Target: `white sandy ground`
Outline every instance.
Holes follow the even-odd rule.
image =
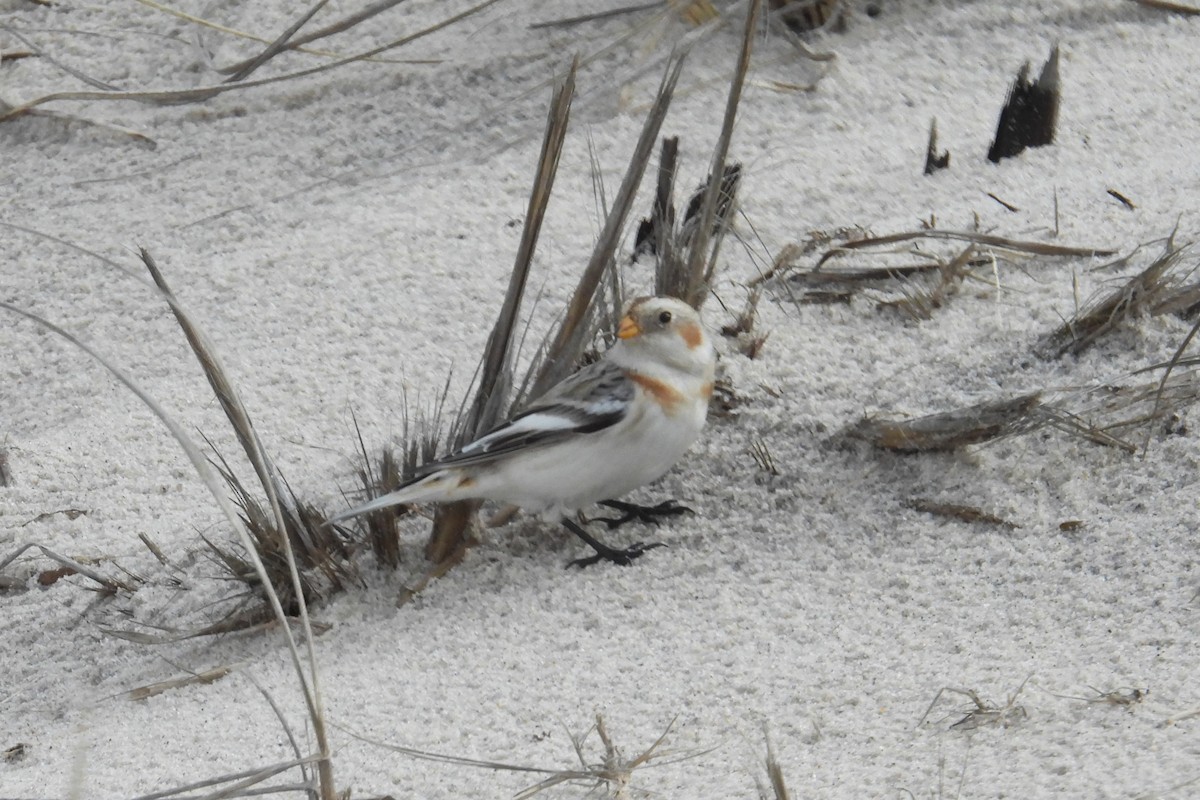
[[[1114,279],[1088,270],[1101,259],[1035,259],[998,268],[1003,289],[973,283],[924,324],[876,311],[872,302],[802,307],[764,299],[760,324],[771,338],[756,362],[727,351],[723,364],[744,402],[733,417],[717,419],[682,464],[641,499],[679,498],[698,512],[655,531],[626,527],[610,539],[667,541],[631,568],[562,569],[584,549],[567,534],[523,519],[501,530],[405,609],[393,606],[402,583],[421,568],[422,522],[407,529],[405,566],[395,574],[364,562],[366,583],[314,611],[331,629],[316,641],[341,786],[357,797],[509,797],[537,777],[408,759],[342,732],[436,752],[555,768],[577,763],[568,732],[583,733],[599,711],[628,757],[649,746],[674,719],[665,749],[692,758],[636,771],[633,787],[657,798],[754,798],[769,728],[793,797],[1192,797],[1200,794],[1200,717],[1168,722],[1200,706],[1195,482],[1200,426],[1185,413],[1183,434],[1156,434],[1144,459],[1051,432],[1012,439],[957,455],[896,456],[829,440],[866,412],[923,414],[1033,389],[1092,385],[1170,356],[1189,324],[1167,316],[1128,324],[1079,359],[1038,360],[1030,345],[1074,309],[1072,274],[1085,298]],[[401,391],[431,399],[452,367],[459,398],[491,323],[516,249],[554,69],[633,31],[636,36],[587,68],[536,262],[537,332],[571,290],[598,230],[588,147],[614,192],[661,69],[656,60],[689,29],[625,17],[564,30],[529,30],[526,23],[598,10],[596,2],[501,2],[479,17],[390,55],[438,64],[371,63],[185,106],[59,102],[44,109],[121,126],[151,137],[157,147],[84,123],[33,116],[0,124],[0,220],[61,237],[139,271],[135,247],[146,245],[220,350],[273,454],[298,492],[335,510],[351,482],[352,408],[374,447],[398,435]],[[912,230],[934,214],[940,226],[1127,251],[1179,228],[1179,242],[1200,238],[1200,22],[1118,1],[920,2],[881,2],[883,13],[812,41],[839,58],[815,93],[776,91],[769,81],[806,82],[814,69],[778,36],[759,43],[732,151],[746,166],[739,231],[749,246],[727,245],[719,299],[740,310],[747,282],[781,247],[814,231],[861,225],[878,234]],[[13,316],[0,317],[0,437],[14,480],[0,491],[0,556],[29,541],[149,580],[130,600],[100,601],[82,576],[0,597],[0,750],[24,742],[25,758],[0,764],[0,798],[126,798],[290,757],[283,729],[250,679],[266,687],[304,739],[304,711],[279,631],[151,646],[106,636],[103,627],[200,626],[218,615],[211,600],[231,590],[202,552],[200,533],[224,543],[231,535],[176,444],[146,409],[77,349]],[[237,449],[176,324],[154,292],[96,260],[44,239],[4,228],[0,298],[57,321],[112,357],[189,429],[204,431],[227,456]],[[214,70],[259,48],[130,2],[0,2],[3,23],[57,60],[124,89],[214,85]],[[995,166],[984,160],[1001,100],[1021,61],[1042,62],[1055,41],[1062,44],[1063,102],[1056,145]],[[704,176],[739,38],[733,21],[693,54],[664,133],[682,136],[684,190]],[[468,5],[414,0],[327,43],[344,54],[398,37]],[[272,37],[300,11],[294,2],[177,2],[179,9]],[[84,85],[41,58],[0,67],[0,97],[10,104]],[[1008,725],[950,729],[970,702],[948,695],[918,724],[940,688],[972,689],[999,707],[1026,681]],[[913,496],[977,506],[1021,525],[1014,530],[935,517],[904,506]],[[226,679],[131,702],[128,689],[228,664],[238,669]],[[953,167],[930,178],[920,175],[929,118],[936,115]],[[1091,688],[1151,691],[1134,709],[1079,701]],[[749,452],[756,437],[767,441],[780,474],[760,471]],[[149,535],[183,570],[171,575],[140,544]],[[264,76],[320,62],[293,54],[264,67]],[[54,565],[32,554],[7,571],[27,575]],[[705,308],[714,328],[731,320],[714,299]],[[363,5],[333,2],[319,22]],[[585,787],[558,787],[548,796],[581,797]],[[1132,212],[1105,193],[1111,187],[1135,202]],[[6,29],[0,49],[27,49]]]

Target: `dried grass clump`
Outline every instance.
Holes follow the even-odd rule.
[[[845,302],[867,289],[883,294],[876,306],[895,309],[916,320],[928,320],[936,309],[943,307],[966,279],[994,286],[996,265],[1015,256],[1070,257],[1090,257],[1113,254],[1112,249],[1064,246],[979,233],[938,229],[932,226],[926,229],[876,237],[857,227],[843,227],[831,234],[813,234],[808,241],[784,246],[771,269],[755,281],[755,285],[768,282],[780,287],[799,303]],[[802,269],[799,262],[815,253],[819,247],[828,247],[810,267]],[[832,264],[837,261],[862,252],[858,262],[845,267]],[[964,248],[946,251],[944,243],[964,242]],[[924,249],[932,243],[941,250]],[[974,272],[985,267],[987,274]]]
[[[289,549],[299,567],[300,589],[307,604],[323,602],[352,585],[362,585],[356,561],[357,548],[342,528],[325,525],[325,513],[312,505],[297,499],[288,486],[286,496],[281,497],[284,526],[280,529],[273,514],[251,494],[222,458],[215,466],[230,488],[247,529],[253,537],[255,549],[265,568],[273,589],[288,615],[298,615],[299,605],[291,574]],[[252,590],[248,596],[243,596],[230,616],[250,620],[270,617],[265,590],[253,565],[239,545],[221,546],[205,538],[206,543],[229,574]],[[246,615],[248,604],[259,610],[257,614]]]
[[[1172,236],[1167,240],[1162,253],[1147,266],[1113,290],[1089,303],[1053,331],[1041,337],[1035,347],[1035,353],[1044,358],[1056,358],[1066,354],[1077,355],[1120,326],[1126,319],[1143,315],[1172,314],[1190,319],[1200,308],[1200,280],[1194,279],[1196,265],[1184,266],[1184,257],[1192,245],[1176,246]],[[1122,266],[1132,258],[1131,254],[1115,263]]]

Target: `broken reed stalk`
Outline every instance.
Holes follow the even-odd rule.
[[[521,239],[503,304],[488,340],[482,360],[479,382],[469,409],[461,419],[453,446],[458,447],[478,437],[501,419],[512,390],[512,368],[514,335],[533,257],[552,190],[568,128],[579,58],[575,58],[552,100]],[[481,504],[477,499],[439,505],[436,509],[433,528],[426,546],[426,555],[436,566],[465,552],[471,528]]]
[[[709,252],[709,241],[717,214],[718,202],[724,183],[725,168],[740,100],[749,66],[761,8],[761,0],[751,0],[748,7],[741,48],[735,72],[730,84],[721,132],[714,150],[708,188],[705,194],[698,221],[698,227],[692,240],[686,263],[687,284],[680,298],[699,309],[708,290],[714,269],[717,245]]]
[[[673,199],[678,157],[679,137],[663,137],[661,145],[655,196],[650,217],[642,221],[635,237],[635,258],[639,249],[649,248],[658,259],[655,274],[655,295],[669,295],[675,288],[686,284],[686,275],[682,273],[683,264],[679,261],[675,245],[675,209]]]
[[[1027,148],[1045,146],[1053,143],[1059,106],[1059,47],[1056,43],[1037,80],[1029,81],[1030,62],[1025,62],[1011,86],[1000,114],[994,139],[987,155],[989,162],[998,163],[1001,159],[1017,156]]]
[[[1041,393],[1030,393],[1002,400],[985,402],[964,408],[903,420],[866,417],[849,427],[844,433],[846,437],[864,440],[879,448],[905,453],[954,450],[968,445],[980,443],[1047,424],[1038,412],[1041,405]]]
[[[545,351],[545,355],[537,377],[532,383],[531,396],[538,397],[571,373],[590,331],[586,323],[590,318],[596,291],[605,273],[613,264],[624,226],[666,114],[688,52],[684,50],[671,56],[654,102],[648,114],[632,156],[598,241],[570,300],[563,319]]]

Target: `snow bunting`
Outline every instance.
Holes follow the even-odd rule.
[[[654,545],[635,545],[623,551],[608,547],[587,533],[571,516],[594,502],[612,500],[667,473],[697,438],[704,425],[713,386],[716,353],[695,309],[671,297],[644,297],[628,303],[617,332],[617,340],[602,359],[575,372],[509,420],[454,453],[424,465],[409,483],[383,496],[334,516],[331,523],[398,504],[484,499],[511,503],[548,520],[559,521],[595,549],[597,555],[574,563],[583,566],[602,559],[625,565]],[[649,509],[613,502],[613,507],[652,513],[678,513],[682,507],[665,504]]]

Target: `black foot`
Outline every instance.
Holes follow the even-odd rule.
[[[667,546],[658,542],[642,543],[638,542],[626,549],[620,550],[606,547],[602,550],[597,550],[594,555],[573,560],[568,563],[568,567],[586,568],[602,561],[606,561],[623,566],[628,566],[636,559],[649,550]]]
[[[694,513],[692,509],[679,504],[672,498],[653,506],[644,506],[617,500],[601,500],[598,504],[621,512],[622,516],[611,518],[598,518],[594,520],[606,524],[610,530],[617,528],[631,521],[637,521],[657,525],[661,516],[675,516],[687,513]]]
[[[649,550],[666,546],[661,543],[637,543],[626,549],[618,549],[607,546],[591,535],[581,526],[572,520],[564,518],[563,525],[590,546],[595,551],[595,555],[570,561],[567,566],[572,567],[585,568],[601,561],[605,561],[626,567]]]

